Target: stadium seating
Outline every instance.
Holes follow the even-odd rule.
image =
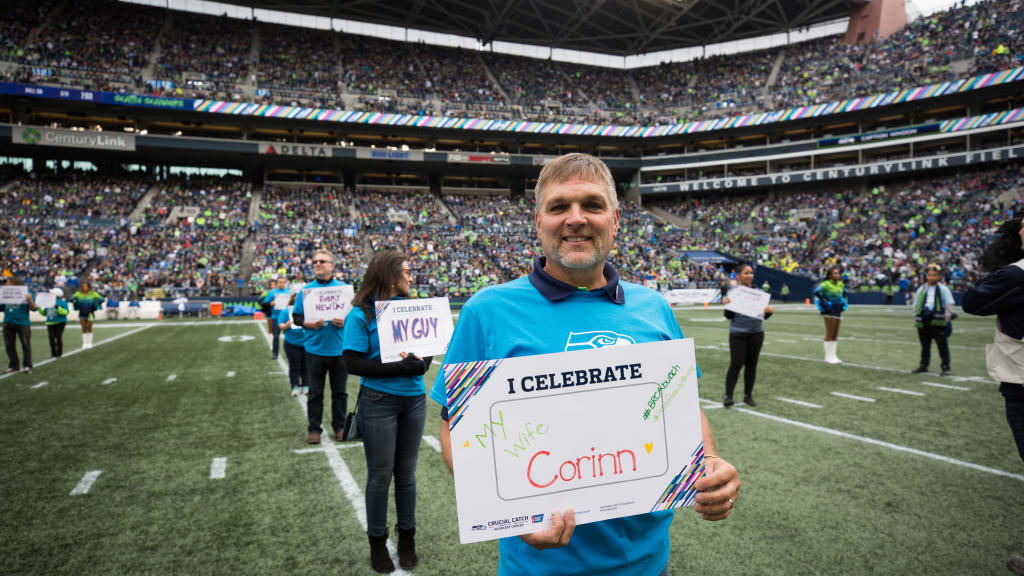
[[[670,123],[779,109],[907,88],[1020,66],[1024,57],[1024,2],[1020,0],[989,0],[922,17],[891,37],[861,45],[847,45],[839,35],[771,49],[623,70],[418,44],[248,21],[96,0],[60,4],[60,13],[40,27],[54,4],[14,0],[0,17],[0,57],[23,65],[7,78],[113,90],[147,91],[190,97],[242,100],[246,85],[265,103],[345,108],[344,94],[353,95],[361,108],[379,111],[553,121],[628,124]],[[142,78],[159,36],[160,48],[152,78]],[[774,81],[770,74],[777,63],[782,65]],[[258,57],[253,56],[253,41],[259,42]],[[147,89],[149,80],[161,87]],[[169,14],[171,26],[162,26]]]

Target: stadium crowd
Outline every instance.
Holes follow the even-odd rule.
[[[0,15],[0,50],[6,60],[23,65],[5,77],[21,81],[54,81],[70,86],[120,90],[147,90],[156,94],[241,100],[246,84],[254,90],[256,100],[271,104],[345,107],[345,93],[364,109],[417,114],[439,113],[493,118],[626,124],[678,122],[799,106],[907,88],[1020,66],[1024,60],[1024,0],[987,0],[922,17],[887,38],[849,46],[840,35],[768,49],[623,70],[389,40],[189,13],[97,0],[60,4],[58,17],[44,20],[52,4],[13,0],[11,9]],[[157,53],[153,78],[143,82],[143,70]],[[252,53],[254,40],[259,42],[258,57]],[[169,15],[173,25],[162,25]],[[158,38],[161,50],[153,51]]]

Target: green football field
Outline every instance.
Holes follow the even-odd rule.
[[[33,330],[34,372],[0,378],[0,574],[370,574],[363,502],[365,462],[360,444],[306,445],[304,404],[289,396],[283,362],[271,360],[264,324],[252,320],[113,322],[97,325],[94,349],[81,351],[78,326],[67,328],[64,359],[49,363],[45,330]],[[724,522],[703,522],[691,509],[678,510],[672,529],[671,573],[716,575],[753,574],[1004,574],[1007,555],[1024,552],[1024,469],[1006,424],[1001,394],[985,372],[984,345],[993,339],[994,319],[961,317],[951,341],[954,377],[938,377],[935,351],[931,375],[910,375],[920,347],[907,309],[851,308],[840,332],[840,367],[823,363],[821,320],[814,311],[795,305],[770,318],[755,394],[759,407],[721,409],[729,334],[720,310],[681,310],[676,313],[685,334],[694,338],[703,375],[699,390],[721,454],[739,469],[743,487],[732,516]],[[421,561],[414,574],[494,574],[497,566],[497,543],[459,545],[453,483],[436,449],[440,407],[431,402],[418,471],[418,547]],[[350,406],[359,385],[349,380]]]

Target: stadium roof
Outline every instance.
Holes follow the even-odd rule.
[[[711,44],[772,34],[848,17],[853,6],[870,0],[307,0],[221,0],[235,5],[351,20],[472,37],[486,44],[496,40],[624,56]]]

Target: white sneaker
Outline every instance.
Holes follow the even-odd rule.
[[[302,386],[302,394],[304,397],[308,397],[309,393],[308,386],[304,386],[303,388]]]
[[[299,387],[295,386],[294,385],[291,389],[291,396],[294,397],[298,397],[300,393]]]

